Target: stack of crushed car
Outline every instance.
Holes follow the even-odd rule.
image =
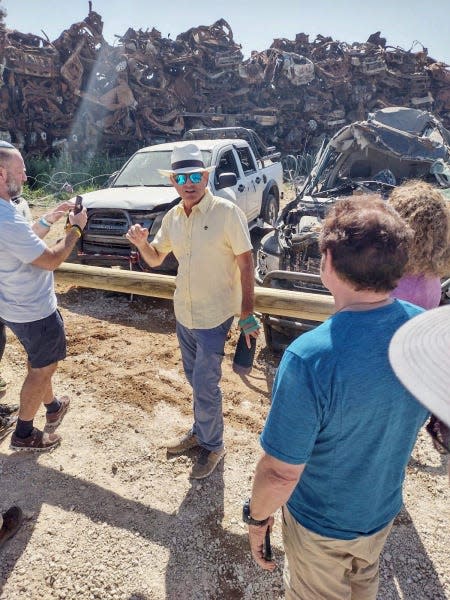
[[[89,14],[83,21],[74,24],[54,41],[8,29],[0,19],[0,137],[19,145],[26,154],[50,154],[65,147],[75,154],[94,153],[99,146],[113,154],[129,152],[137,147],[180,138],[183,132],[191,127],[240,125],[252,127],[285,152],[298,152],[317,147],[324,136],[329,136],[346,124],[366,117],[366,112],[394,105],[431,110],[441,118],[445,126],[450,127],[450,72],[448,66],[429,57],[426,49],[408,51],[388,46],[378,32],[366,42],[349,44],[318,35],[311,43],[307,34],[299,33],[294,40],[276,39],[268,50],[253,53],[246,61],[228,23],[223,18],[212,25],[193,28],[173,39],[164,37],[156,29],[136,31],[130,28],[113,46],[104,41],[102,18],[89,5]]]

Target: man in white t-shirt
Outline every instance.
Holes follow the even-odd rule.
[[[58,362],[66,356],[66,344],[64,328],[61,316],[58,311],[54,289],[53,271],[67,258],[81,235],[87,219],[85,210],[76,215],[72,211],[69,215],[70,226],[65,236],[50,249],[43,239],[53,223],[73,206],[68,203],[61,204],[56,210],[32,225],[16,210],[13,199],[21,195],[23,185],[26,180],[25,166],[20,152],[10,144],[1,141],[0,146],[0,321],[15,333],[27,353],[28,359],[28,370],[20,394],[20,408],[15,431],[11,439],[11,450],[45,451],[59,445],[61,437],[53,432],[61,422],[68,409],[70,400],[66,397],[56,398],[53,393],[52,378]],[[33,420],[41,404],[46,406],[46,431],[41,431],[33,427]]]
[[[31,222],[32,220],[31,212],[29,206],[27,202],[23,197],[19,196],[20,197],[12,199],[12,200],[20,214],[28,221]],[[4,323],[0,322],[0,360],[1,362],[4,353],[6,342],[6,335]],[[7,383],[0,374],[0,394],[4,392],[7,387]],[[48,215],[44,215],[44,217],[49,217]]]

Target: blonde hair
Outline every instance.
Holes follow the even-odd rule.
[[[442,276],[450,274],[450,206],[438,189],[423,181],[411,180],[393,190],[388,202],[399,214],[415,233],[410,246],[408,262],[405,269],[405,274],[422,274],[436,276]]]

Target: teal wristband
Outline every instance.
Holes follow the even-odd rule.
[[[252,314],[246,318],[238,320],[238,326],[243,330],[244,334],[249,334],[260,329],[260,324],[258,319]]]
[[[38,223],[42,226],[46,228],[50,228],[51,227],[51,223],[46,220],[44,216],[43,216],[39,219]]]
[[[253,325],[258,322],[254,315],[252,314],[250,315],[244,319],[239,319],[238,323],[239,327],[243,327],[247,325]]]

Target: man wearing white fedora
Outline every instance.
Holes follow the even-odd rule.
[[[180,454],[192,448],[200,447],[200,452],[191,472],[191,478],[202,479],[211,474],[224,455],[222,397],[219,385],[225,341],[235,314],[245,323],[245,328],[254,338],[258,333],[258,323],[253,315],[254,285],[252,246],[244,213],[232,202],[212,195],[207,187],[209,174],[215,167],[206,167],[199,149],[193,142],[176,146],[171,155],[171,170],[160,170],[161,175],[168,176],[182,200],[165,215],[160,229],[152,242],[148,243],[149,230],[138,224],[132,226],[126,235],[129,241],[136,246],[144,260],[152,267],[159,266],[169,252],[173,252],[179,263],[174,300],[177,333],[185,374],[193,389],[194,422],[190,431],[182,438],[169,443],[167,447],[168,454]]]

